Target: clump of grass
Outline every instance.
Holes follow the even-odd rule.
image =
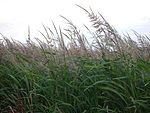
[[[45,39],[45,42],[37,38],[35,43],[32,41],[29,33],[26,45],[13,40],[10,40],[3,36],[3,38],[0,43],[0,112],[5,113],[24,113],[28,112],[33,113],[41,112],[46,113],[144,113],[148,113],[150,110],[150,68],[149,49],[150,45],[148,36],[142,36],[136,33],[135,34],[140,42],[133,41],[129,35],[122,37],[117,32],[104,18],[101,14],[96,15],[93,11],[89,11],[79,6],[81,8],[87,13],[92,25],[95,30],[90,30],[90,28],[86,27],[94,41],[90,43],[85,34],[80,32],[80,30],[70,21],[64,17],[63,18],[69,23],[69,28],[62,29],[57,27],[53,24],[55,31],[52,31],[49,27],[43,26],[45,33],[40,32]],[[65,43],[65,39],[69,40],[67,44]]]

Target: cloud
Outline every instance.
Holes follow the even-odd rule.
[[[60,19],[59,15],[62,15],[70,19],[76,24],[86,24],[88,21],[87,17],[82,10],[75,6],[75,4],[77,4],[87,8],[90,6],[95,11],[97,11],[101,13],[111,25],[120,30],[126,30],[135,29],[140,30],[143,32],[148,32],[149,25],[149,21],[145,23],[144,24],[145,20],[141,21],[139,21],[143,18],[149,18],[150,16],[149,10],[150,10],[149,4],[150,0],[111,0],[79,0],[1,0],[0,3],[0,32],[1,32],[9,36],[11,36],[15,37],[15,32],[16,34],[16,38],[20,40],[20,37],[25,37],[27,29],[27,28],[29,24],[32,29],[36,29],[31,33],[34,35],[35,31],[40,29],[41,23],[48,25],[50,24],[52,19],[55,23],[61,23],[65,22]]]
[[[134,26],[134,30],[138,32],[139,33],[145,35],[143,34],[148,35],[150,35],[150,18],[148,18],[144,19],[140,24]]]
[[[2,34],[6,32],[11,30],[12,28],[13,30],[13,24],[9,23],[0,23],[0,33],[2,33]]]

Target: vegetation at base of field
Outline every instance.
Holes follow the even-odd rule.
[[[64,17],[69,27],[64,29],[58,28],[53,23],[54,31],[43,25],[45,33],[40,32],[45,41],[42,41],[36,37],[36,42],[32,41],[29,33],[27,43],[23,44],[17,41],[7,39],[4,35],[0,43],[0,113],[149,113],[150,109],[150,39],[146,36],[142,36],[135,32],[138,42],[131,39],[129,35],[125,36],[120,36],[114,28],[105,20],[101,14],[95,14],[92,10],[89,11],[79,6],[81,8],[87,13],[92,25],[91,29],[85,26],[91,36],[90,43],[85,34],[81,33],[73,23]],[[64,40],[68,40],[67,45]]]

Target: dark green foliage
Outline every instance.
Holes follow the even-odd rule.
[[[59,113],[128,113],[148,113],[150,110],[150,67],[150,62],[145,61],[140,59],[134,59],[126,57],[121,57],[113,60],[105,59],[96,59],[80,58],[76,58],[75,62],[78,66],[77,73],[74,73],[74,70],[69,69],[68,65],[57,65],[57,67],[49,67],[49,65],[44,67],[54,72],[45,73],[45,70],[39,69],[40,64],[39,66],[38,62],[30,62],[30,63],[23,59],[22,58],[23,62],[15,65],[10,62],[1,63],[0,68],[1,73],[0,76],[0,85],[1,89],[0,94],[0,111],[4,113],[9,111],[26,112],[39,112],[52,113],[50,112]]]

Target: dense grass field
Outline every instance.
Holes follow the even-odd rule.
[[[91,22],[92,26],[91,28],[84,26],[90,34],[90,37],[86,37],[84,33],[81,33],[79,29],[70,21],[64,17],[63,17],[67,23],[68,28],[58,28],[53,24],[54,31],[43,25],[44,32],[40,32],[44,40],[37,39],[33,41],[30,36],[30,31],[26,43],[22,43],[17,41],[11,40],[2,35],[3,38],[0,41],[0,113],[149,113],[150,111],[150,39],[146,36],[142,36],[135,32],[138,42],[136,42],[128,35],[124,36],[120,36],[116,30],[99,14],[95,14],[92,10],[88,11],[80,6],[78,6],[86,12]],[[66,45],[65,40],[69,40]],[[91,38],[89,43],[89,38]]]

